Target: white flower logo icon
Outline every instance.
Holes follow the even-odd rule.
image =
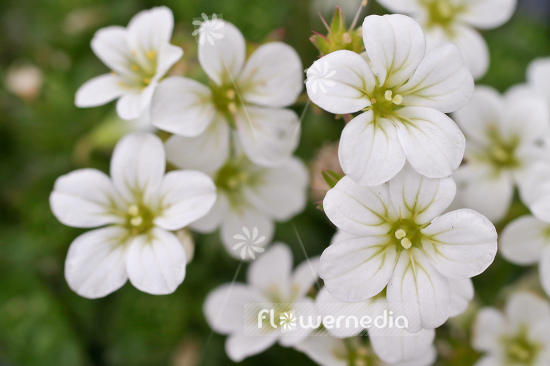
[[[310,82],[311,87],[311,91],[314,95],[319,91],[324,94],[326,94],[328,88],[335,86],[335,82],[329,79],[336,75],[336,70],[331,70],[329,62],[323,60],[319,60],[319,62],[314,63],[307,71],[307,78],[306,82]]]
[[[202,19],[198,18],[191,23],[198,28],[191,34],[194,36],[199,36],[198,41],[202,46],[206,41],[212,46],[214,46],[216,40],[224,39],[224,24],[223,20],[219,19],[216,14],[212,14],[211,20],[205,13],[202,13]]]
[[[285,312],[280,315],[280,326],[282,326],[283,333],[285,331],[290,331],[296,327],[296,318],[294,314],[290,312]]]
[[[241,251],[240,255],[243,260],[252,259],[252,260],[256,259],[255,253],[262,253],[266,250],[262,246],[267,237],[263,236],[258,237],[258,228],[256,227],[252,228],[252,234],[249,229],[243,226],[242,230],[243,234],[237,234],[233,236],[233,239],[240,241],[231,248],[236,251],[239,250]]]

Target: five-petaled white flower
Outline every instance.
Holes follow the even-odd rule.
[[[176,76],[168,78],[161,83],[153,99],[152,108],[152,120],[156,127],[188,138],[189,143],[200,145],[215,139],[218,143],[211,144],[209,154],[221,165],[228,157],[231,140],[238,141],[243,148],[246,155],[257,164],[273,166],[282,163],[295,149],[298,143],[300,132],[298,115],[291,110],[283,108],[293,103],[301,91],[303,78],[301,61],[295,50],[286,44],[279,42],[273,42],[260,46],[245,63],[245,39],[239,30],[231,23],[223,22],[225,34],[223,40],[218,40],[212,45],[208,42],[199,42],[198,50],[199,62],[211,81],[209,87],[191,79]],[[200,38],[204,37],[204,33],[200,33]]]
[[[301,331],[299,336],[291,330],[282,331],[270,327],[264,328],[261,336],[246,335],[244,329],[246,324],[257,324],[258,314],[244,311],[246,304],[289,304],[289,308],[281,307],[278,313],[274,314],[274,319],[277,323],[285,312],[290,314],[293,310],[292,304],[313,304],[312,300],[305,296],[318,278],[318,258],[313,258],[300,264],[292,274],[292,254],[288,246],[281,244],[275,244],[250,265],[247,275],[247,284],[228,284],[220,286],[209,293],[205,302],[204,311],[207,320],[212,329],[220,333],[229,335],[226,344],[226,351],[229,357],[235,362],[240,362],[245,358],[266,350],[278,340],[280,344],[286,347],[291,346],[303,340],[306,335]]]
[[[212,232],[221,226],[221,238],[229,254],[235,258],[240,259],[239,253],[232,249],[235,243],[233,237],[237,233],[244,227],[251,228],[255,227],[265,236],[266,244],[271,241],[274,229],[274,221],[286,221],[303,210],[307,201],[308,170],[301,161],[293,157],[287,158],[284,164],[278,167],[266,167],[257,165],[251,162],[244,154],[236,152],[233,157],[229,158],[221,168],[217,168],[216,157],[212,158],[212,146],[216,144],[216,139],[202,145],[188,143],[188,139],[174,134],[166,143],[167,157],[169,162],[182,169],[196,169],[211,175],[217,187],[218,193],[217,201],[208,215],[194,223],[191,227],[200,232]]]
[[[546,102],[543,98],[532,95],[515,93],[502,97],[492,88],[479,86],[475,90],[473,100],[466,106],[452,115],[466,136],[465,164],[455,172],[454,177],[458,185],[457,204],[476,210],[495,222],[501,221],[507,213],[513,198],[515,185],[517,185],[523,197],[525,182],[529,181],[536,163],[549,160],[550,152],[543,139],[550,136],[550,116]]]
[[[202,13],[202,20],[200,19],[195,20],[191,23],[198,28],[191,35],[195,36],[199,35],[199,43],[203,44],[207,42],[212,46],[214,46],[217,40],[223,39],[224,35],[224,22],[221,20],[219,20],[216,14],[212,14],[212,18],[210,20],[205,13]]]
[[[489,52],[485,40],[474,28],[485,29],[496,28],[509,20],[513,14],[516,6],[516,0],[378,0],[381,4],[394,13],[402,13],[410,15],[421,24],[426,34],[428,48],[432,48],[446,41],[454,42],[461,50],[468,66],[475,79],[479,79],[485,74],[489,65]]]
[[[474,366],[531,365],[550,365],[550,304],[538,296],[525,292],[519,292],[512,295],[508,300],[503,313],[496,309],[490,307],[481,309],[474,324],[472,344],[474,349],[481,352],[487,352],[485,356],[478,361]]]
[[[102,105],[118,98],[116,109],[119,116],[127,120],[136,119],[147,112],[154,92],[160,80],[166,73],[183,55],[183,50],[170,44],[170,40],[174,22],[172,13],[167,7],[157,7],[150,10],[142,11],[132,18],[127,28],[112,26],[99,30],[95,35],[91,43],[94,53],[111,69],[112,73],[102,75],[87,82],[76,93],[75,104],[79,107],[92,107]]]
[[[339,159],[344,172],[357,183],[370,186],[384,183],[396,175],[408,160],[417,172],[431,178],[447,177],[460,165],[464,150],[464,136],[454,122],[444,114],[462,108],[470,100],[473,90],[473,80],[457,47],[451,43],[442,44],[426,54],[426,41],[420,26],[411,18],[401,15],[372,16],[365,17],[362,30],[366,51],[364,56],[345,50],[336,51],[315,62],[327,62],[338,72],[330,78],[322,79],[336,83],[324,93],[312,93],[312,80],[306,83],[310,99],[322,108],[336,114],[363,112],[348,123],[342,133],[339,148]]]
[[[438,327],[446,321],[450,315],[451,293],[449,279],[466,279],[482,273],[493,261],[497,250],[497,233],[492,223],[479,213],[468,209],[457,210],[439,216],[455,198],[456,186],[451,177],[436,179],[428,178],[418,175],[409,165],[388,183],[373,187],[361,187],[347,177],[342,178],[326,195],[323,206],[328,217],[341,230],[357,237],[331,244],[324,252],[321,258],[320,274],[327,288],[334,297],[347,302],[359,302],[373,297],[387,287],[387,300],[396,317],[402,315],[409,319],[411,332]]]
[[[92,298],[102,297],[120,288],[128,279],[139,290],[153,294],[165,294],[173,292],[185,277],[186,255],[182,244],[171,231],[177,230],[206,215],[216,200],[216,188],[210,177],[199,171],[173,171],[165,175],[165,154],[161,139],[151,134],[138,133],[128,135],[119,141],[115,148],[111,163],[111,178],[96,169],[84,169],[75,171],[57,179],[49,201],[55,216],[65,225],[82,228],[104,227],[82,234],[74,240],[69,249],[65,265],[65,277],[70,287],[81,296]]]
[[[310,69],[306,70],[308,77],[305,83],[309,82],[310,84],[311,93],[315,94],[319,91],[322,93],[327,93],[327,89],[336,85],[336,83],[329,79],[336,75],[337,70],[331,69],[329,62],[322,60],[313,64]]]
[[[239,241],[231,248],[236,251],[240,250],[240,255],[242,260],[250,259],[255,260],[256,256],[254,252],[258,253],[262,253],[266,250],[262,246],[267,243],[265,235],[258,237],[258,227],[253,227],[252,234],[247,227],[243,227],[242,230],[243,234],[235,234],[232,238]]]

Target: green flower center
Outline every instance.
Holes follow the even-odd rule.
[[[403,96],[394,93],[392,90],[383,88],[376,87],[372,95],[371,100],[371,106],[366,109],[372,109],[376,117],[386,118],[392,114],[395,111],[402,108]]]
[[[539,351],[540,351],[541,347],[539,344],[534,343],[528,339],[526,330],[522,328],[522,331],[514,338],[507,340],[507,348],[506,346],[507,353],[507,357],[508,361],[512,364],[517,364],[530,365],[535,361]]]
[[[262,175],[260,170],[255,171],[251,169],[251,164],[244,158],[230,159],[216,174],[214,178],[214,181],[218,189],[224,192],[227,196],[232,207],[239,207],[243,202],[243,196],[242,192],[244,187],[252,187],[261,183]]]
[[[128,229],[133,235],[139,235],[147,232],[154,227],[154,220],[155,216],[151,210],[147,207],[143,205],[131,204],[128,208],[126,212],[126,221],[125,225]]]
[[[235,86],[231,83],[225,84],[221,86],[211,82],[210,86],[212,92],[213,102],[219,112],[224,114],[227,116],[232,116],[237,112],[238,106],[240,106],[242,102],[238,91]]]
[[[463,11],[463,5],[456,5],[450,0],[422,0],[421,3],[427,10],[428,14],[428,19],[427,26],[430,27],[436,26],[440,26],[444,28],[448,28],[453,22],[456,17],[456,15]]]
[[[408,250],[414,246],[419,247],[421,246],[421,234],[420,229],[423,228],[411,220],[407,219],[401,219],[393,225],[388,235],[389,235],[398,249],[399,250],[403,249]]]
[[[505,140],[498,132],[496,128],[492,127],[488,132],[489,143],[486,148],[484,156],[480,159],[487,161],[494,167],[497,172],[504,169],[510,169],[519,167],[520,163],[515,154],[520,142],[518,137],[513,137]]]
[[[124,86],[137,87],[145,88],[149,85],[156,74],[157,64],[157,56],[158,56],[156,51],[148,51],[145,55],[145,60],[138,60],[134,53],[135,60],[130,66],[132,73],[129,75],[123,75],[124,83],[123,81]]]

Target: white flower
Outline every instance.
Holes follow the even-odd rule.
[[[536,94],[544,98],[550,107],[550,56],[545,58],[540,58],[536,59],[530,63],[527,69],[527,83],[517,85],[511,88],[509,94],[513,95],[516,93],[530,95]]]
[[[76,238],[70,246],[65,265],[65,276],[70,288],[82,296],[90,298],[102,297],[120,288],[128,279],[139,290],[153,294],[165,294],[173,292],[185,277],[186,257],[183,246],[175,235],[170,232],[181,228],[204,216],[213,205],[216,199],[215,187],[211,179],[200,171],[173,171],[165,175],[165,154],[161,140],[152,134],[136,133],[125,137],[116,145],[111,162],[111,178],[96,169],[81,169],[58,178],[50,198],[50,205],[55,216],[65,225],[82,228],[104,227],[83,234]]]
[[[248,157],[257,164],[268,165],[277,165],[286,159],[296,148],[300,133],[299,119],[295,112],[282,108],[290,105],[295,101],[301,90],[303,77],[300,58],[291,47],[280,42],[272,42],[261,46],[245,61],[245,40],[240,31],[230,23],[218,20],[223,23],[224,35],[223,39],[215,41],[213,45],[208,42],[199,42],[198,53],[200,63],[210,80],[209,87],[190,79],[182,77],[169,77],[161,83],[153,99],[152,110],[152,120],[156,127],[188,138],[190,142],[214,139],[220,142],[211,145],[210,155],[217,158],[221,165],[229,152],[229,141],[233,139],[240,143]],[[204,33],[200,33],[200,40],[204,37]]]
[[[316,62],[327,62],[336,73],[330,77],[322,78],[315,73],[313,80],[309,80],[311,70],[316,70],[315,64],[308,71],[307,90],[311,100],[325,110],[337,114],[363,112],[348,123],[342,133],[339,148],[339,158],[344,172],[352,179],[362,185],[376,185],[386,182],[398,173],[408,160],[417,172],[430,178],[439,178],[451,175],[461,162],[464,150],[464,136],[454,122],[444,114],[459,109],[469,101],[473,90],[473,81],[458,48],[450,43],[443,44],[426,54],[425,37],[419,25],[409,17],[399,15],[373,16],[366,17],[363,26],[363,37],[366,49],[364,57],[350,51],[342,50],[331,53]],[[314,93],[312,88],[322,81],[335,83],[324,93]]]
[[[243,234],[237,234],[233,236],[233,239],[238,240],[238,243],[233,246],[232,250],[240,250],[240,255],[242,260],[246,260],[247,257],[253,260],[256,258],[254,252],[258,253],[262,253],[266,250],[261,245],[266,242],[266,237],[262,236],[258,237],[258,228],[254,227],[251,234],[249,229],[243,226],[242,230]]]
[[[135,119],[147,111],[157,84],[175,62],[179,60],[183,54],[183,50],[170,44],[170,40],[174,22],[172,13],[167,7],[157,7],[150,10],[143,11],[134,16],[126,28],[118,26],[112,26],[98,30],[93,39],[91,45],[94,53],[113,71],[88,81],[76,93],[75,104],[79,107],[92,107],[102,105],[118,98],[117,111],[120,117],[127,120]]]
[[[256,227],[265,239],[264,244],[270,242],[273,235],[274,225],[273,221],[286,221],[303,210],[307,199],[308,171],[301,161],[293,157],[288,158],[284,164],[278,167],[265,167],[254,164],[242,154],[238,153],[227,160],[221,168],[212,170],[218,165],[213,163],[211,147],[215,144],[215,139],[202,145],[188,144],[185,137],[173,136],[166,142],[167,160],[181,169],[197,169],[210,174],[213,178],[218,190],[218,197],[216,203],[207,216],[193,224],[192,228],[200,232],[212,232],[221,226],[221,238],[229,254],[237,259],[241,258],[238,252],[232,249],[235,244],[233,237],[241,232],[243,227],[250,228]]]
[[[489,65],[489,52],[485,40],[474,28],[489,29],[498,27],[508,21],[513,14],[516,6],[516,0],[378,0],[381,4],[391,11],[397,13],[402,13],[410,15],[420,23],[425,31],[429,50],[445,41],[453,42],[461,49],[467,64],[475,79],[480,79],[486,72]]]
[[[544,160],[549,161],[550,151],[542,143],[544,138],[550,136],[550,115],[545,101],[535,95],[530,95],[514,93],[505,97],[500,96],[496,90],[488,87],[476,87],[473,99],[467,106],[456,112],[453,116],[467,137],[465,156],[466,164],[459,168],[454,174],[458,187],[457,199],[461,206],[473,209],[481,213],[494,222],[500,221],[507,213],[513,198],[515,185],[519,187],[522,197],[525,193],[524,182],[531,180],[532,168],[536,163]]]
[[[209,19],[205,13],[202,13],[202,20],[198,19],[193,21],[193,25],[199,27],[191,35],[195,36],[199,35],[199,43],[203,45],[206,41],[212,46],[214,46],[217,40],[223,39],[224,35],[224,22],[221,20],[219,20],[216,14],[212,14],[212,19]]]
[[[472,346],[478,351],[487,353],[474,365],[479,366],[525,365],[550,365],[550,305],[547,301],[526,292],[520,292],[512,295],[508,300],[503,313],[494,308],[484,308],[480,311],[474,324]]]
[[[438,327],[446,321],[450,314],[451,293],[449,279],[463,280],[481,274],[493,261],[497,250],[497,233],[491,222],[477,212],[467,209],[456,210],[439,216],[451,203],[455,195],[456,187],[452,178],[432,179],[421,176],[408,166],[388,183],[373,187],[359,186],[347,177],[342,178],[324,199],[323,206],[328,217],[339,229],[357,237],[333,244],[326,249],[321,258],[320,274],[327,288],[335,298],[348,302],[358,302],[371,298],[387,287],[387,298],[390,308],[397,316],[404,315],[412,324],[410,332]]]
[[[229,357],[235,362],[240,362],[245,358],[266,350],[278,340],[281,345],[287,347],[303,340],[305,336],[295,336],[291,330],[281,333],[274,329],[269,328],[261,335],[257,336],[245,335],[244,330],[246,323],[257,324],[258,314],[245,313],[245,304],[265,304],[269,303],[282,304],[312,303],[311,299],[307,298],[306,294],[317,279],[318,257],[300,264],[292,274],[292,255],[290,249],[285,244],[275,244],[250,265],[247,275],[247,284],[236,283],[223,285],[215,289],[208,295],[204,305],[204,311],[207,321],[214,331],[229,335],[226,344],[226,351]],[[274,316],[276,320],[286,312],[290,314],[294,309],[290,308]]]

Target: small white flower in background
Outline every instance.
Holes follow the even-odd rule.
[[[538,162],[545,161],[550,162],[550,152],[543,139],[550,136],[550,115],[545,99],[532,95],[515,93],[503,97],[495,90],[489,87],[478,86],[470,103],[452,115],[466,136],[465,164],[453,174],[458,186],[457,204],[476,210],[494,222],[498,222],[505,217],[512,202],[515,186],[519,188],[522,198],[525,194],[524,182],[529,181],[533,171],[532,167]]]
[[[237,234],[232,237],[239,242],[231,248],[235,251],[240,251],[241,260],[251,259],[253,260],[257,258],[254,252],[258,253],[262,253],[266,250],[261,246],[266,244],[266,237],[262,236],[258,237],[258,228],[254,227],[251,234],[249,229],[243,226],[242,230],[243,234]]]
[[[223,166],[219,167],[218,159],[212,157],[211,145],[216,144],[215,139],[200,145],[186,143],[186,138],[174,135],[166,141],[167,158],[170,163],[182,169],[195,169],[200,170],[212,176],[218,191],[218,198],[214,206],[207,216],[193,224],[192,228],[197,231],[208,233],[220,228],[221,239],[229,254],[237,259],[242,259],[238,251],[234,250],[235,242],[234,235],[244,228],[256,228],[265,238],[262,244],[267,245],[272,239],[274,228],[274,221],[286,221],[302,211],[307,201],[308,174],[307,169],[301,161],[293,157],[288,158],[284,164],[278,167],[265,167],[254,164],[240,152],[235,156],[221,162]]]
[[[284,347],[292,346],[305,338],[301,336],[295,336],[289,329],[281,334],[277,329],[266,328],[267,333],[257,336],[245,335],[244,328],[246,323],[257,324],[258,314],[245,314],[245,305],[252,303],[313,303],[306,295],[315,282],[318,276],[318,258],[313,258],[302,263],[292,272],[292,265],[293,261],[290,249],[285,244],[275,244],[250,265],[247,275],[247,284],[236,283],[223,285],[210,292],[206,299],[204,306],[204,312],[207,320],[212,329],[218,333],[230,335],[226,341],[226,352],[233,362],[240,362],[245,358],[262,352],[270,347],[277,341]],[[286,309],[289,314],[293,309]],[[290,316],[286,318],[291,321]]]
[[[480,352],[487,354],[477,362],[474,366],[531,365],[550,365],[550,304],[538,296],[525,292],[517,292],[509,297],[503,313],[493,307],[482,308],[479,312],[473,327],[472,342],[473,348]]]
[[[444,43],[426,54],[426,42],[421,27],[412,19],[402,15],[372,16],[365,17],[362,29],[366,52],[363,56],[347,50],[334,51],[315,62],[308,72],[307,90],[311,100],[326,111],[336,114],[363,112],[347,124],[342,133],[339,146],[339,159],[344,172],[359,184],[372,186],[386,182],[397,174],[408,160],[417,172],[430,178],[440,178],[448,176],[459,166],[464,154],[464,136],[454,122],[444,114],[462,108],[470,100],[473,90],[473,80],[457,47],[450,43]],[[315,70],[324,69],[317,63],[327,63],[337,72],[320,77]],[[313,92],[321,82],[335,84],[323,93]]]
[[[192,23],[196,28],[192,35],[195,36],[199,36],[198,41],[201,45],[207,42],[212,46],[214,46],[216,41],[223,39],[224,35],[224,24],[223,20],[219,19],[216,14],[212,14],[212,18],[210,20],[205,13],[201,13],[202,18],[195,19]]]
[[[538,264],[541,284],[545,292],[550,296],[550,181],[550,164],[539,163],[532,170],[533,174],[525,184],[526,193],[524,199],[525,203],[529,206],[533,215],[525,215],[514,220],[505,227],[500,236],[500,251],[504,258],[513,263],[524,266]]]
[[[454,199],[456,187],[452,178],[431,179],[421,176],[406,164],[404,170],[388,183],[373,187],[360,186],[347,177],[342,178],[326,195],[323,206],[328,217],[340,230],[357,237],[331,244],[324,252],[321,258],[320,275],[331,294],[342,301],[351,302],[363,301],[377,295],[387,286],[387,300],[396,317],[402,315],[418,326],[411,326],[410,332],[438,327],[450,317],[451,291],[449,279],[463,280],[480,274],[493,262],[497,249],[497,233],[492,223],[479,213],[468,209],[457,210],[441,215]]]
[[[116,107],[118,115],[123,119],[129,120],[136,119],[147,112],[154,92],[160,80],[166,73],[183,55],[183,50],[170,44],[170,40],[174,23],[172,11],[165,7],[157,7],[139,13],[132,18],[127,28],[119,26],[112,26],[101,29],[95,34],[91,44],[94,52],[112,71],[89,81],[79,88],[76,94],[75,104],[79,107],[93,107],[105,104],[119,97]]]
[[[468,66],[475,79],[481,78],[487,71],[489,64],[489,52],[485,40],[475,29],[493,29],[506,23],[512,16],[516,7],[517,0],[378,0],[384,7],[395,13],[403,13],[411,16],[419,22],[425,32],[429,49],[433,48],[446,41],[454,42],[461,50]]]
[[[239,142],[248,158],[258,164],[272,166],[280,164],[291,155],[297,146],[300,134],[299,117],[291,110],[283,108],[294,103],[302,88],[303,73],[300,58],[293,48],[281,42],[271,42],[258,47],[245,63],[245,39],[239,30],[232,24],[218,19],[223,24],[224,38],[213,43],[202,41],[206,33],[200,33],[198,51],[199,61],[210,80],[210,88],[192,79],[177,76],[169,77],[160,84],[152,103],[152,121],[157,128],[186,137],[187,143],[199,146],[213,140],[208,155],[223,164],[229,154],[230,140]],[[203,23],[200,28],[207,27],[209,23]]]
[[[51,210],[64,225],[81,228],[104,227],[85,233],[76,238],[70,246],[65,265],[65,276],[70,288],[83,297],[92,298],[103,297],[121,287],[128,279],[139,290],[153,294],[171,294],[185,278],[186,254],[178,238],[171,232],[179,229],[206,215],[216,200],[216,188],[210,177],[199,171],[175,171],[165,174],[165,154],[161,139],[151,134],[137,133],[125,136],[116,146],[111,161],[111,178],[96,169],[83,169],[72,172],[57,179],[50,200]]]
[[[321,60],[313,64],[310,69],[306,70],[308,77],[305,83],[309,82],[311,87],[311,93],[315,94],[319,91],[322,93],[327,93],[327,89],[336,85],[336,83],[329,79],[336,75],[337,70],[331,69],[329,62],[323,61],[325,60]]]
[[[550,57],[540,58],[536,59],[530,63],[527,69],[527,83],[517,85],[511,88],[509,94],[519,93],[525,95],[538,95],[544,98],[550,107]]]
[[[43,81],[43,73],[39,68],[31,64],[22,63],[24,64],[13,64],[8,68],[5,83],[7,90],[19,97],[25,100],[34,100],[39,96]]]

